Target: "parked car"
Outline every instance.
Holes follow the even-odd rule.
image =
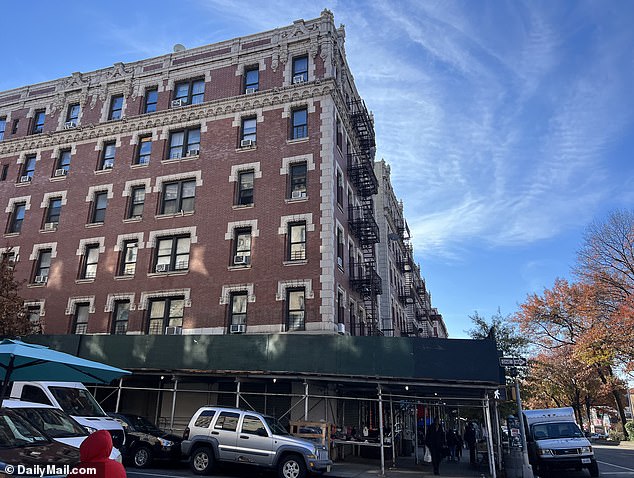
[[[79,450],[75,448],[52,440],[48,438],[28,421],[12,410],[0,407],[0,475],[13,475],[20,471],[17,465],[23,465],[33,470],[36,465],[44,466],[53,465],[55,470],[47,470],[43,476],[58,476],[68,473],[63,471],[65,467],[72,467],[80,462]],[[60,470],[59,474],[56,470]]]
[[[200,408],[192,417],[185,431],[181,448],[184,455],[189,457],[192,471],[196,474],[210,474],[215,462],[243,463],[277,470],[280,478],[304,478],[308,472],[329,472],[332,463],[329,459],[327,448],[310,441],[291,436],[275,418],[255,412],[225,407],[206,406]]]
[[[78,449],[83,441],[89,436],[90,432],[71,417],[61,410],[50,405],[47,405],[17,400],[4,400],[2,407],[11,409],[27,420],[50,439],[73,447]],[[109,458],[122,463],[122,456],[120,451],[114,446]]]
[[[109,413],[109,416],[116,419],[123,427],[126,436],[125,443],[123,450],[124,458],[129,461],[135,466],[141,468],[150,466],[154,460],[166,460],[177,461],[181,459],[181,445],[182,437],[168,433],[158,428],[154,423],[139,415],[123,413]]]

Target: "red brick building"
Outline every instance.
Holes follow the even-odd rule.
[[[209,334],[294,332],[372,334],[380,330],[376,303],[382,284],[375,267],[375,250],[379,237],[372,200],[379,186],[374,173],[374,133],[371,119],[358,93],[345,58],[343,28],[336,28],[332,14],[325,10],[319,18],[262,33],[157,57],[0,92],[0,203],[6,212],[2,254],[13,263],[16,279],[27,281],[21,292],[32,320],[42,322],[45,333]]]

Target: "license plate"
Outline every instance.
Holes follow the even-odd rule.
[[[330,472],[331,470],[331,466],[329,465],[327,465],[326,472]]]
[[[582,464],[589,464],[591,463],[591,459],[589,458],[582,458]]]

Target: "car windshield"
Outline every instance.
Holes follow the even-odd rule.
[[[271,417],[264,417],[266,422],[273,434],[280,435],[289,435],[289,434],[286,430],[275,418]]]
[[[57,409],[47,408],[22,408],[14,410],[51,438],[59,438],[84,437],[88,435],[86,430],[74,420],[63,412]]]
[[[71,416],[90,417],[105,417],[105,413],[93,397],[87,390],[68,387],[55,386],[50,388],[51,392],[64,411]]]
[[[163,433],[156,425],[145,418],[140,416],[127,416],[128,420],[131,422],[133,427],[136,431],[148,433]]]
[[[26,420],[20,416],[8,410],[4,410],[0,415],[0,448],[12,448],[32,445],[44,443],[50,442],[45,436]]]
[[[559,423],[553,423],[537,424],[532,427],[533,434],[534,440],[537,440],[567,438],[574,438],[583,437],[582,432],[576,424],[572,422],[563,422]]]

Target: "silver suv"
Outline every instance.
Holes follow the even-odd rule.
[[[329,459],[327,449],[310,441],[292,437],[275,418],[255,412],[226,407],[206,406],[200,408],[193,416],[184,433],[184,440],[181,444],[182,453],[190,458],[190,465],[195,474],[210,474],[216,461],[250,464],[268,468],[277,469],[279,478],[304,478],[308,472],[329,472],[332,463]]]

